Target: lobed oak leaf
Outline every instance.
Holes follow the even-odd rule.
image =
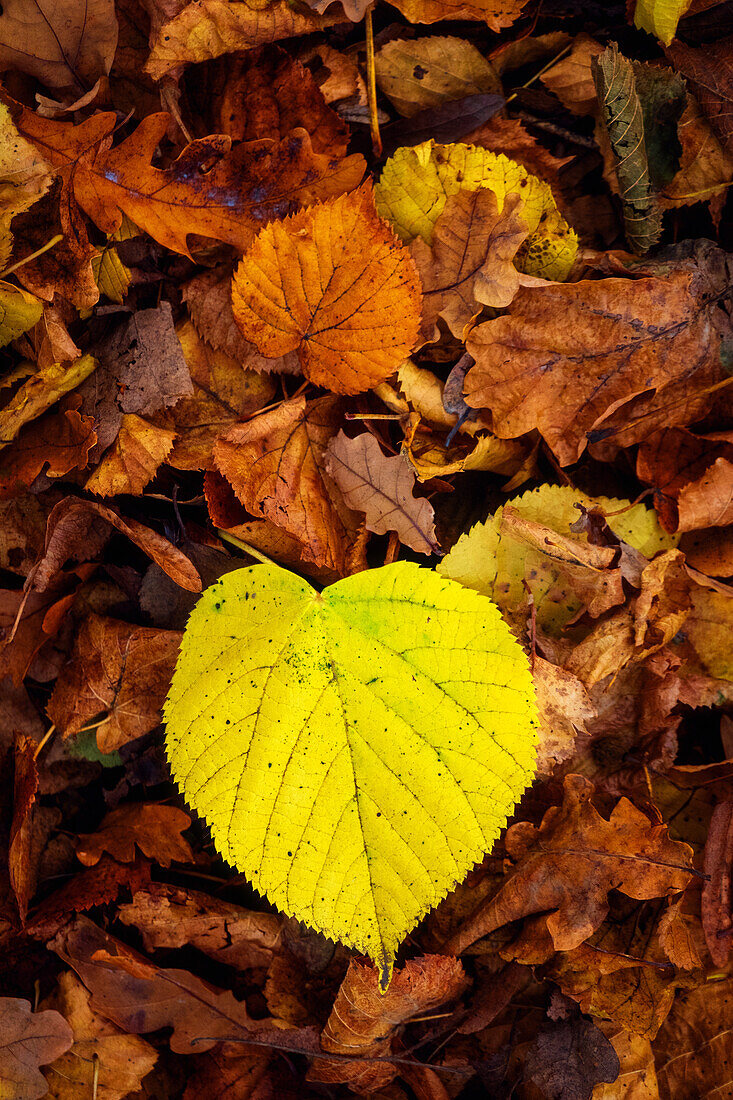
[[[51,1100],[77,1100],[94,1087],[99,1100],[123,1100],[140,1088],[142,1080],[154,1068],[158,1055],[154,1048],[139,1036],[126,1034],[91,1008],[89,992],[73,972],[67,971],[59,975],[55,991],[41,1003],[44,1009],[58,1011],[70,1024],[73,1034],[73,1046],[45,1068]]]
[[[398,1028],[412,1017],[429,1013],[437,1007],[462,995],[469,984],[460,960],[438,955],[426,955],[409,961],[395,973],[386,994],[380,990],[378,971],[371,965],[352,960],[338,992],[331,1014],[321,1036],[321,1048],[329,1053],[356,1056],[354,1061],[320,1061],[313,1063],[308,1075],[310,1080],[328,1083],[348,1083],[352,1089],[365,1093],[373,1092],[387,1084],[397,1075],[398,1067],[368,1060],[370,1056],[382,1057],[390,1053]]]
[[[251,515],[264,517],[299,541],[303,559],[341,574],[347,573],[350,547],[356,538],[359,523],[327,471],[327,444],[343,421],[339,400],[328,396],[309,403],[302,397],[292,399],[244,424],[234,426],[214,446],[214,458],[218,468],[230,483],[238,498]]]
[[[193,0],[179,14],[158,26],[152,40],[145,71],[156,80],[179,73],[184,64],[214,59],[222,55],[302,35],[312,34],[342,20],[340,13],[332,12],[321,16],[295,9],[284,0],[262,4],[254,0],[250,3],[233,0]]]
[[[48,517],[43,554],[33,567],[26,580],[26,590],[43,591],[52,583],[67,560],[90,561],[102,549],[110,534],[110,529],[115,529],[130,539],[166,572],[176,584],[188,591],[201,591],[201,578],[190,560],[165,537],[133,519],[124,519],[114,510],[96,502],[66,497],[53,508]]]
[[[465,39],[436,35],[412,40],[395,39],[388,42],[377,51],[375,58],[376,77],[379,88],[389,99],[401,115],[408,118],[427,108],[436,107],[448,101],[460,100],[467,96],[501,91],[500,79],[490,63],[477,48]]]
[[[432,241],[436,222],[450,196],[462,191],[490,190],[494,192],[500,211],[509,192],[519,194],[523,201],[521,216],[529,231],[519,265],[526,274],[561,280],[566,278],[574,261],[577,249],[577,237],[558,211],[549,186],[526,171],[521,165],[478,146],[457,144],[440,145],[427,141],[413,148],[400,148],[386,163],[375,189],[377,211],[390,221],[399,237],[407,243],[420,236],[429,245]]]
[[[274,356],[296,351],[306,378],[337,393],[361,393],[382,381],[397,369],[414,346],[419,322],[420,287],[416,269],[406,250],[395,239],[390,227],[377,216],[370,187],[306,209],[263,229],[235,272],[232,292],[234,316],[243,333],[265,355]]]
[[[48,714],[67,738],[100,715],[104,716],[97,728],[97,745],[102,752],[109,752],[147,733],[160,723],[160,709],[166,696],[177,655],[181,636],[179,632],[136,626],[111,618],[90,614],[84,619],[77,635],[71,657],[58,679],[48,705]]]
[[[172,861],[187,863],[194,862],[194,855],[189,842],[180,834],[192,824],[189,815],[176,807],[151,803],[132,803],[119,806],[107,814],[94,834],[78,834],[76,841],[76,857],[86,866],[92,866],[98,863],[104,852],[109,853],[118,862],[133,863],[136,857],[136,847],[146,856],[163,867],[169,867]]]
[[[54,1010],[49,1010],[33,1013],[29,1001],[4,996],[0,1001],[0,1087],[6,1100],[39,1100],[48,1093],[48,1083],[38,1067],[52,1062],[66,1051],[73,1042],[72,1030],[62,1015]]]
[[[245,1005],[237,1001],[231,992],[219,990],[185,970],[159,968],[84,917],[78,917],[60,931],[50,945],[67,965],[75,970],[91,994],[90,1006],[92,1011],[108,1019],[125,1033],[139,1035],[165,1027],[173,1029],[168,1042],[175,1053],[199,1053],[210,1049],[219,1038],[252,1038],[255,1030],[263,1027],[263,1022],[250,1020]]]
[[[164,112],[147,116],[123,143],[110,149],[110,137],[118,121],[114,113],[97,114],[78,126],[41,118],[24,108],[17,119],[17,126],[61,172],[76,201],[101,229],[110,234],[119,229],[124,214],[163,246],[189,257],[188,238],[191,234],[213,238],[242,249],[250,245],[263,221],[288,214],[300,205],[342,193],[360,184],[366,164],[358,154],[342,159],[313,151],[309,134],[299,129],[278,143],[268,139],[242,143],[232,148],[231,139],[224,135],[213,135],[192,141],[169,167],[161,169],[150,164],[156,147],[166,131],[170,116]]]
[[[227,59],[225,88],[216,106],[218,119],[217,130],[230,136],[236,141],[253,141],[267,137],[279,142],[300,127],[308,132],[314,152],[328,154],[332,157],[345,157],[350,136],[346,124],[326,102],[312,74],[305,66],[281,49],[275,47],[270,50],[251,50],[241,58]]]
[[[92,419],[82,415],[72,407],[61,411],[48,414],[21,429],[12,446],[0,454],[0,498],[16,496],[31,485],[42,470],[49,479],[62,477],[75,469],[84,469],[87,465],[89,452],[96,442]]]
[[[341,431],[328,444],[326,469],[341,491],[348,508],[365,513],[367,529],[379,534],[395,531],[403,544],[420,553],[431,554],[440,551],[435,532],[433,508],[427,499],[413,496],[415,478],[402,456],[385,456],[374,436],[367,432],[351,439]]]
[[[81,7],[73,0],[59,0],[47,9],[36,3],[29,4],[22,0],[6,0],[0,15],[0,67],[28,73],[52,90],[86,91],[101,76],[109,72],[117,44],[118,28],[113,0],[89,0]]]
[[[117,437],[111,448],[106,451],[99,465],[86,482],[85,489],[101,498],[121,494],[139,495],[155,475],[159,467],[171,452],[177,432],[166,427],[154,424],[134,414],[123,414]]]
[[[119,917],[124,924],[136,927],[140,932],[147,952],[163,948],[194,947],[220,963],[242,970],[269,965],[278,952],[282,950],[282,917],[273,914],[252,912],[230,902],[196,891],[161,883],[152,883],[135,893],[131,902],[120,906]]]
[[[702,416],[709,406],[708,387],[718,379],[720,337],[714,325],[716,308],[694,270],[682,266],[658,277],[588,281],[520,290],[505,315],[477,326],[468,337],[466,348],[477,362],[465,379],[465,398],[470,407],[491,409],[494,433],[510,439],[537,428],[563,466],[576,461],[590,443],[610,439],[616,447],[642,441],[660,427],[687,423]],[[622,410],[616,425],[611,417]]]
[[[494,192],[486,188],[474,191],[461,191],[449,197],[434,227],[432,246],[428,246],[423,239],[417,238],[410,244],[410,253],[417,266],[423,289],[421,336],[428,342],[440,337],[438,318],[443,319],[453,335],[460,340],[485,305],[500,309],[510,303],[521,286],[542,286],[546,281],[521,273],[513,262],[530,231],[521,216],[522,202],[518,195],[508,194],[500,212]]]
[[[555,951],[570,951],[584,942],[600,925],[608,913],[610,890],[617,890],[637,900],[668,896],[684,890],[692,878],[692,850],[687,844],[669,839],[666,827],[653,823],[625,797],[618,802],[607,822],[590,802],[594,786],[582,776],[570,775],[564,779],[564,801],[561,807],[551,807],[538,828],[526,822],[511,826],[505,837],[506,850],[515,862],[515,869],[501,889],[449,939],[445,949],[458,955],[478,939],[512,921],[538,913],[551,912],[545,923]]]

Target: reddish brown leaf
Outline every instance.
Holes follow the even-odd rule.
[[[180,834],[191,825],[191,818],[177,807],[150,803],[132,803],[120,806],[108,813],[94,834],[78,834],[76,852],[79,860],[88,867],[98,863],[103,852],[108,852],[117,860],[124,863],[132,863],[136,857],[136,847],[146,856],[163,867],[168,867],[174,861],[186,863],[194,862],[195,857],[189,842]]]
[[[713,812],[704,854],[704,870],[707,878],[703,887],[702,904],[702,920],[707,946],[714,964],[719,968],[724,967],[729,959],[733,942],[733,799],[718,803]]]
[[[733,39],[708,42],[703,49],[695,49],[679,41],[674,42],[665,51],[676,68],[690,81],[693,90],[703,110],[724,146],[733,154],[733,65],[731,58]]]
[[[33,853],[33,811],[38,785],[38,775],[35,761],[38,742],[26,735],[20,735],[16,737],[15,750],[14,798],[8,862],[10,879],[16,899],[21,921],[25,922],[29,904],[36,888],[38,869],[38,853]]]

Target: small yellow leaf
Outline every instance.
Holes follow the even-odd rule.
[[[439,145],[429,141],[414,147],[400,149],[387,161],[375,190],[377,210],[393,224],[396,234],[407,243],[420,236],[431,245],[435,224],[449,197],[463,190],[474,191],[486,187],[494,192],[501,212],[507,193],[517,193],[523,200],[521,215],[529,231],[529,236],[518,256],[518,266],[525,274],[556,280],[565,280],[574,261],[577,250],[577,236],[558,211],[548,184],[529,174],[524,167],[502,155],[491,152],[481,147],[462,144]]]
[[[369,956],[381,966],[384,989],[398,945],[426,911],[440,901],[493,844],[534,772],[537,716],[527,658],[490,600],[411,563],[402,562],[350,576],[318,593],[300,578],[276,566],[256,566],[229,573],[205,592],[189,620],[165,710],[167,751],[174,777],[191,806],[207,820],[219,851],[280,909]]]
[[[91,262],[95,280],[101,294],[105,296],[111,301],[122,303],[130,283],[131,273],[119,256],[115,243],[125,241],[141,235],[141,231],[124,213],[119,229],[108,236],[108,242],[102,252],[92,258]]]
[[[583,606],[582,601],[562,579],[564,575],[554,559],[502,530],[503,506],[485,522],[477,524],[459,540],[438,566],[438,572],[491,597],[509,615],[525,602],[527,587],[533,598],[538,625],[549,634],[558,634]],[[617,536],[649,558],[659,551],[674,547],[678,540],[665,534],[659,526],[655,512],[642,504],[629,505],[627,501],[602,497],[591,498],[573,488],[545,485],[512,501],[511,506],[523,520],[544,525],[559,534],[586,543],[587,535],[573,533],[569,528],[580,516],[576,503],[589,508],[596,504],[606,513],[614,513],[627,506],[620,515],[608,515],[608,524]]]
[[[670,44],[675,36],[678,22],[688,9],[693,0],[637,0],[634,16],[635,26],[654,35],[666,45]]]
[[[25,424],[35,419],[64,395],[74,389],[96,369],[97,361],[90,355],[85,355],[71,363],[58,364],[54,363],[40,370],[26,381],[8,403],[0,412],[0,449],[8,445],[15,437]]]
[[[337,393],[361,393],[385,379],[397,369],[415,345],[420,317],[420,285],[414,263],[386,224],[377,215],[371,190],[368,186],[266,225],[240,263],[233,280],[233,311],[242,332],[264,355],[273,358],[296,350],[305,376],[310,380]]]
[[[0,347],[4,346],[35,325],[43,313],[43,306],[40,300],[25,290],[4,281],[0,281]]]

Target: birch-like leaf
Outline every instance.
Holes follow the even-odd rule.
[[[373,958],[382,967],[382,987],[386,987],[397,948],[404,937],[493,844],[534,772],[537,716],[527,659],[491,600],[413,564],[402,562],[350,576],[318,593],[300,578],[276,566],[255,566],[229,573],[205,592],[189,620],[165,710],[167,751],[173,775],[187,800],[208,823],[219,851],[280,909]]]

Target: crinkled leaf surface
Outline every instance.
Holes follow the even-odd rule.
[[[255,566],[229,573],[204,593],[189,621],[165,710],[168,754],[173,775],[191,806],[208,821],[218,850],[280,909],[373,958],[382,966],[383,986],[388,981],[393,957],[402,939],[492,845],[534,772],[537,715],[527,660],[490,599],[404,561],[351,576],[317,594],[304,580],[276,566]]]
[[[523,166],[503,155],[494,153],[482,147],[457,143],[441,145],[428,141],[417,146],[400,148],[386,163],[375,189],[375,199],[379,214],[391,222],[396,233],[405,243],[420,237],[431,245],[436,221],[444,209],[448,198],[460,191],[488,188],[494,192],[501,212],[506,194],[515,193],[522,197],[521,217],[531,232],[517,260],[517,266],[527,274],[555,280],[565,280],[577,253],[577,237],[558,210],[548,184],[527,172]]]

